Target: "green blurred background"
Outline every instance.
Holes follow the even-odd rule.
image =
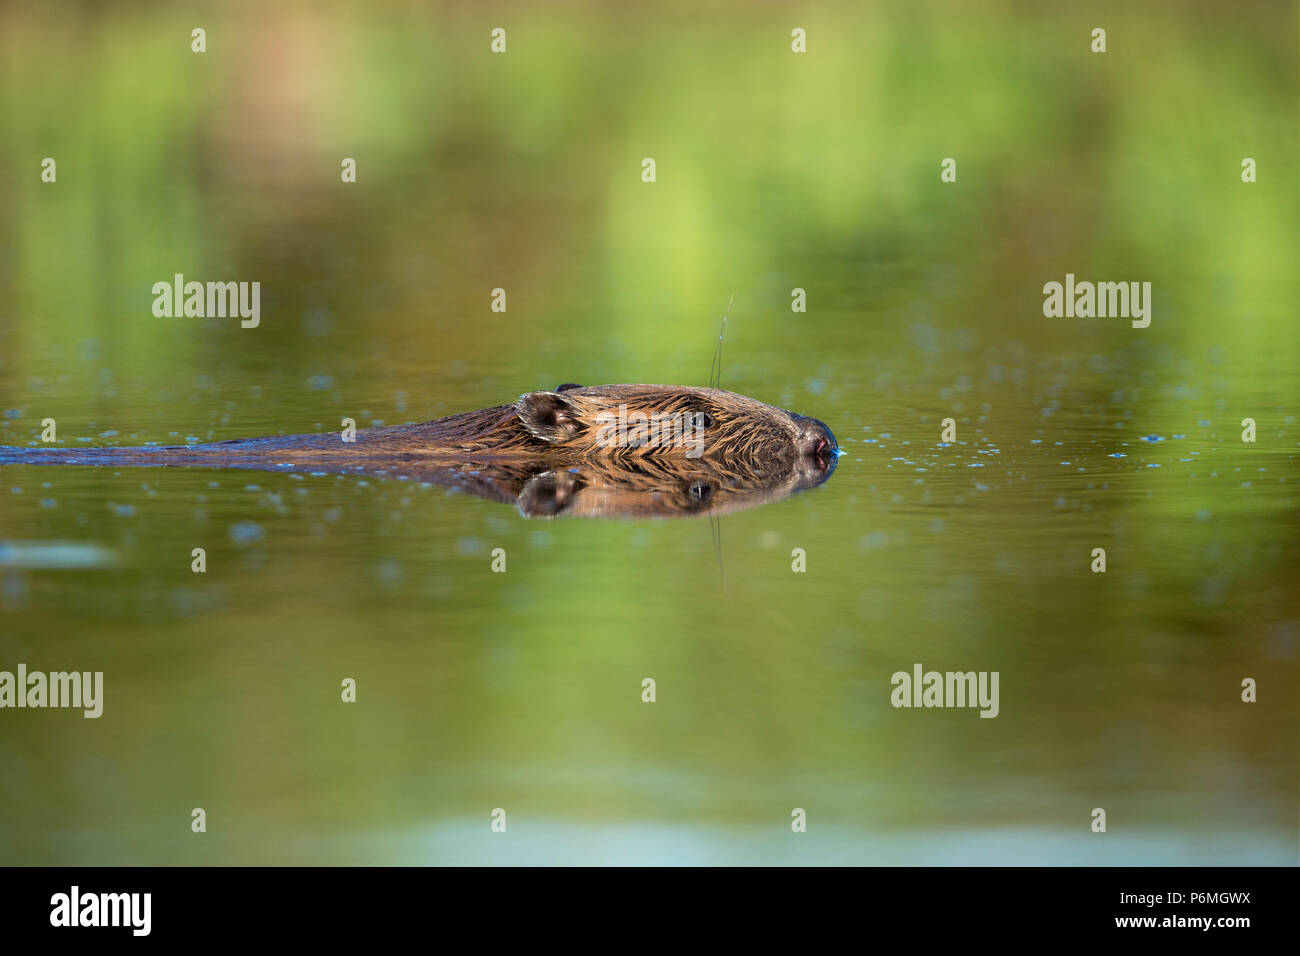
[[[723,580],[705,522],[528,522],[501,505],[382,479],[208,471],[6,467],[0,474],[0,542],[96,543],[113,557],[62,570],[0,559],[0,668],[104,670],[106,713],[0,711],[0,863],[1296,863],[1298,778],[1297,419],[1297,21],[1295,4],[755,3],[122,3],[19,2],[0,7],[0,445],[35,443],[44,417],[57,419],[61,446],[219,439],[435,418],[567,381],[705,383],[719,315],[732,294],[723,386],[827,421],[848,453],[824,488],[722,520]],[[1001,715],[891,709],[889,674],[925,667],[1001,672]],[[1153,282],[1153,323],[1043,317],[1043,283],[1077,278]],[[152,316],[153,282],[186,278],[262,282],[262,323]],[[1259,681],[1259,703],[1240,702],[1241,678]],[[938,445],[944,417],[958,421],[957,444]],[[191,548],[207,548],[208,573],[190,573]],[[1108,833],[1088,831],[1093,807],[1108,809]],[[338,701],[344,676],[358,679],[358,703]],[[208,811],[208,833],[190,833],[190,808]],[[1092,548],[1108,549],[1107,574],[1089,572]],[[808,833],[790,832],[792,808],[808,810]],[[489,52],[492,28],[507,29],[507,53]],[[507,549],[508,573],[489,573],[495,547]],[[489,831],[492,808],[507,809],[507,833]],[[358,182],[340,182],[342,158],[357,159]],[[807,54],[790,52],[792,28],[807,30]],[[940,182],[942,158],[957,159],[957,183]],[[1240,441],[1242,418],[1258,421],[1258,443]],[[658,681],[658,702],[641,703],[642,678]],[[57,159],[57,184],[39,180],[45,156]],[[192,28],[207,30],[207,53],[190,52]],[[808,312],[790,312],[793,288],[807,289]],[[1242,158],[1257,160],[1258,183],[1241,182]],[[489,311],[495,287],[507,289],[508,312]],[[1089,51],[1096,26],[1107,29],[1107,53]],[[807,573],[790,572],[794,547],[807,550]],[[642,158],[657,160],[657,182],[641,182]]]

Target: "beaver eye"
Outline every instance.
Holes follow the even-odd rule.
[[[696,430],[701,430],[709,428],[713,426],[714,420],[712,416],[705,412],[697,412],[692,415],[691,421],[692,427]]]
[[[695,482],[690,485],[688,491],[691,498],[696,501],[705,501],[712,493],[712,487],[708,484],[704,482]]]

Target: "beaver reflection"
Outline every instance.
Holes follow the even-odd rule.
[[[825,467],[807,463],[771,470],[737,469],[721,462],[662,459],[631,463],[609,460],[587,461],[559,469],[540,461],[526,465],[473,463],[454,468],[424,469],[415,478],[493,500],[514,504],[523,517],[648,518],[722,515],[785,499],[796,492],[822,484],[834,470],[834,461]]]

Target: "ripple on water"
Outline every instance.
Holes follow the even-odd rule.
[[[35,569],[82,569],[112,566],[118,562],[115,552],[96,544],[76,542],[54,541],[0,541],[0,567]]]

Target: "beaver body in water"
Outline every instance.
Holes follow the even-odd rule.
[[[398,460],[452,461],[535,460],[557,463],[609,459],[635,469],[650,466],[654,459],[694,459],[728,465],[750,475],[801,471],[824,479],[839,453],[834,436],[826,424],[741,395],[713,388],[630,384],[587,387],[565,384],[552,391],[530,391],[513,403],[462,413],[429,422],[358,430],[349,442],[341,432],[260,437],[192,445],[67,449],[0,448],[0,463],[139,466],[174,465],[269,468],[315,465],[324,467]]]

